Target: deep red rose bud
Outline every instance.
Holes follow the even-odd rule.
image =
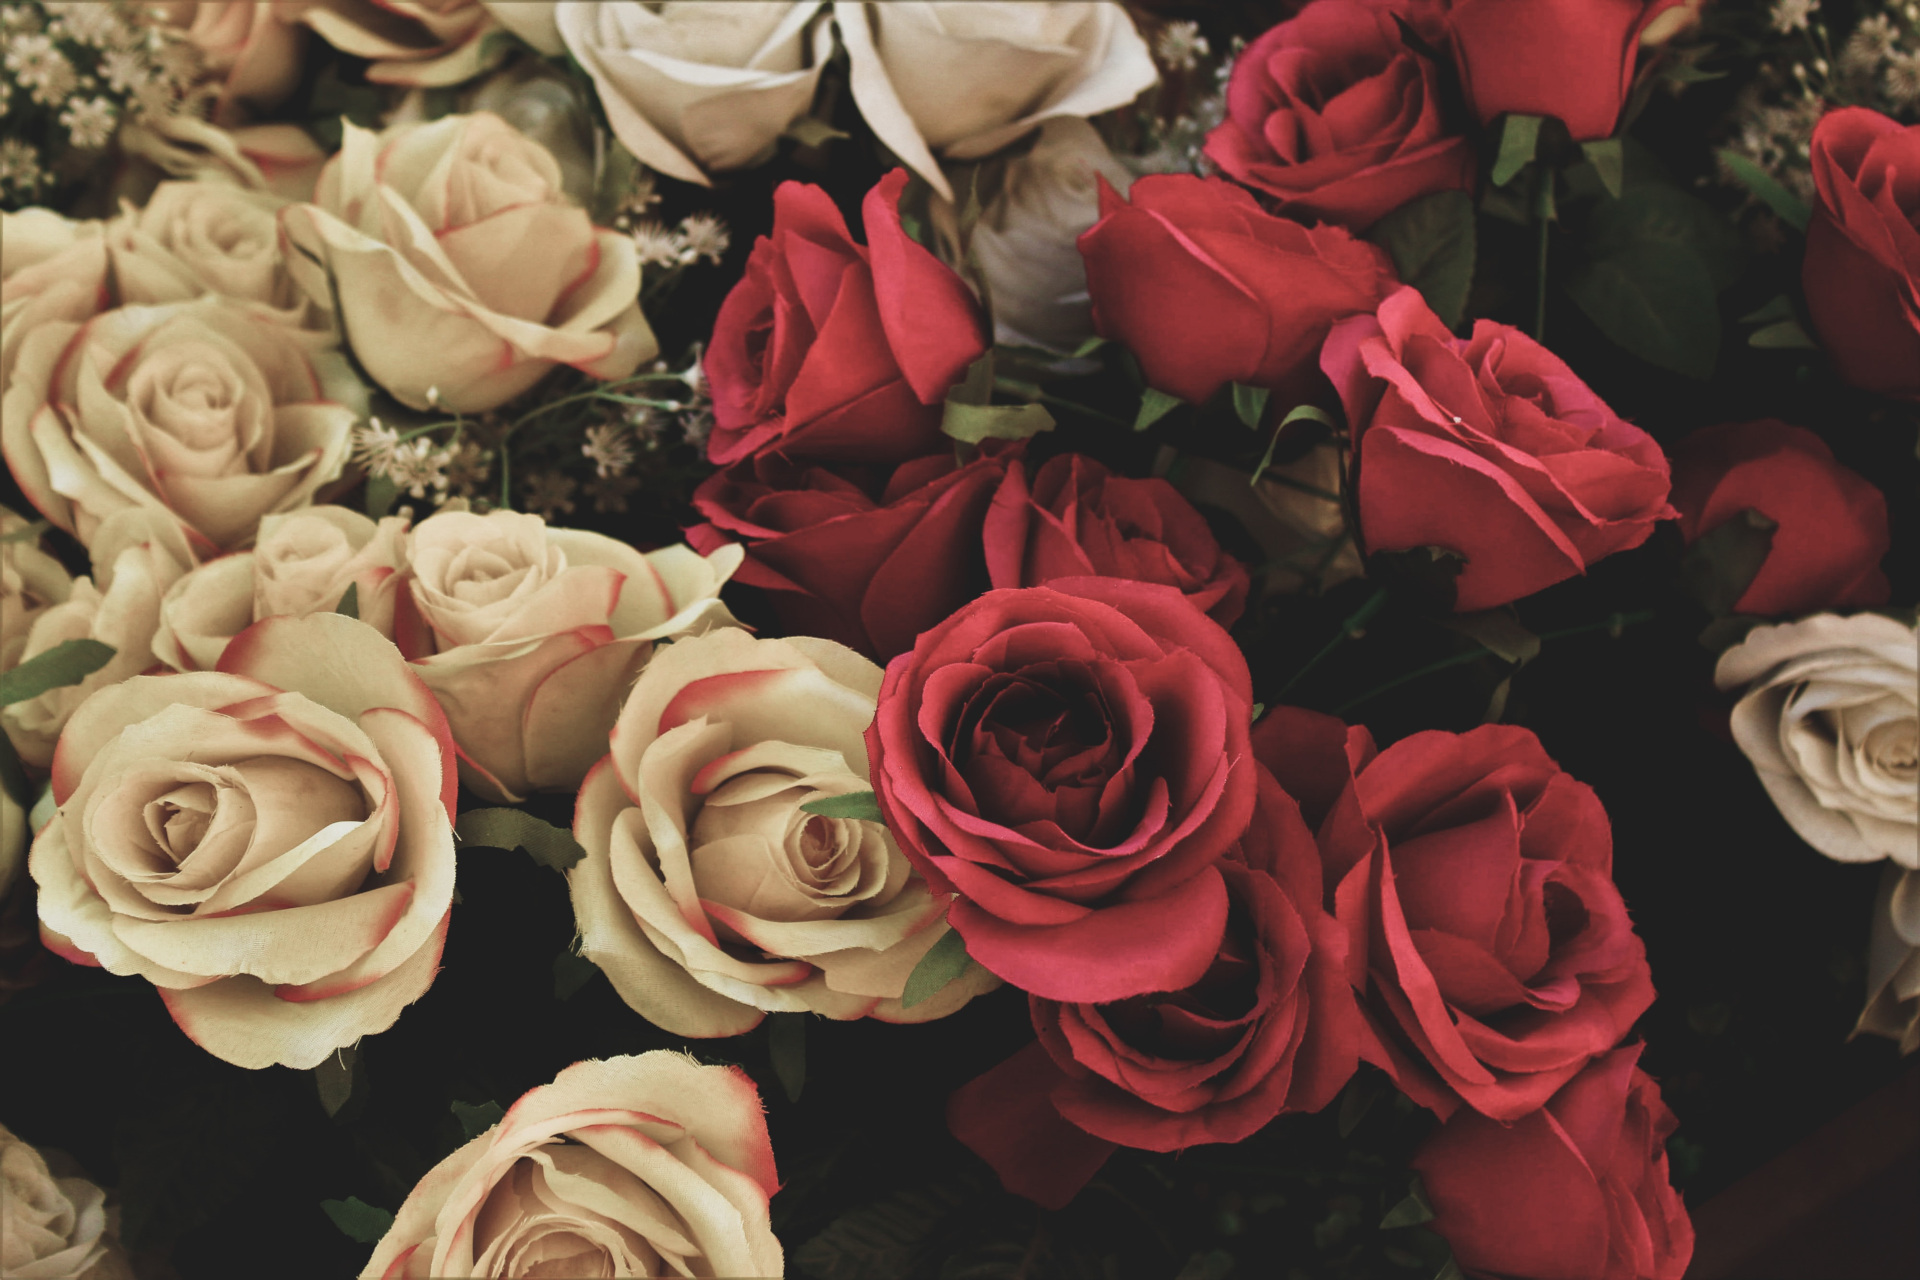
[[[1770,617],[1879,605],[1887,601],[1891,586],[1879,566],[1891,545],[1885,497],[1877,487],[1836,461],[1827,445],[1810,431],[1774,419],[1706,427],[1690,434],[1675,451],[1673,500],[1680,513],[1680,528],[1687,544],[1752,508],[1776,523],[1768,556],[1734,607],[1736,612]]]
[[[1314,357],[1334,321],[1373,309],[1397,282],[1387,253],[1335,226],[1309,228],[1263,211],[1249,193],[1222,180],[1180,175],[1152,175],[1138,179],[1125,199],[1101,183],[1101,220],[1080,237],[1097,332],[1126,345],[1137,357],[1151,387],[1198,404],[1229,382],[1270,389],[1289,405],[1302,401],[1315,384]]]
[[[1601,557],[1642,544],[1660,519],[1671,518],[1668,460],[1652,437],[1618,417],[1557,356],[1514,327],[1481,319],[1468,339],[1455,338],[1413,288],[1403,288],[1381,304],[1377,314],[1343,321],[1329,336],[1320,361],[1339,392],[1358,443],[1356,483],[1361,537],[1369,553],[1439,545],[1466,557],[1457,585],[1456,609],[1468,612],[1507,603],[1579,574]]]
[[[1437,0],[1315,0],[1296,16],[1266,31],[1236,59],[1226,96],[1227,118],[1209,134],[1204,152],[1228,175],[1279,200],[1281,213],[1306,221],[1323,219],[1361,232],[1384,214],[1423,194],[1472,187],[1476,162],[1471,144],[1448,126],[1441,97],[1442,68],[1407,44],[1397,19],[1403,20],[1431,46],[1446,46],[1444,17]]]
[[[1644,1046],[1630,1044],[1598,1057],[1534,1112],[1507,1126],[1466,1110],[1451,1118],[1417,1151],[1413,1160],[1436,1214],[1429,1226],[1449,1242],[1455,1261],[1468,1276],[1490,1280],[1681,1280],[1693,1254],[1694,1232],[1684,1206],[1670,1182],[1664,1144],[1678,1124],[1652,1079],[1635,1065]]]
[[[775,448],[794,458],[885,466],[939,450],[946,442],[939,429],[945,393],[987,349],[987,330],[980,308],[960,277],[903,233],[896,206],[908,175],[898,168],[882,179],[863,200],[867,246],[854,242],[834,202],[818,187],[788,181],[775,190],[773,233],[756,241],[742,278],[723,302],[703,365],[712,393],[715,424],[707,446],[710,460],[724,466],[752,453]]]
[[[1818,197],[1808,229],[1802,279],[1811,319],[1820,341],[1843,379],[1858,387],[1903,399],[1920,400],[1920,182],[1920,125],[1906,126],[1867,108],[1850,107],[1829,111],[1816,126],[1811,139],[1811,166]]]

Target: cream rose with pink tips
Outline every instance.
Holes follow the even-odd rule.
[[[927,1001],[903,1009],[900,998],[913,968],[946,930],[947,896],[932,893],[879,822],[809,814],[803,804],[871,789],[864,733],[873,716],[883,671],[849,648],[817,638],[757,639],[737,630],[677,642],[657,655],[635,684],[611,737],[612,751],[593,768],[581,790],[573,831],[587,856],[567,873],[585,956],[601,968],[627,1003],[648,1020],[676,1034],[707,1037],[742,1034],[776,1010],[910,1022],[942,1017],[998,983],[977,966]]]
[[[94,694],[69,719],[52,762],[52,794],[59,809],[34,842],[28,868],[37,885],[43,941],[65,958],[153,982],[177,1024],[201,1047],[236,1066],[312,1068],[336,1049],[388,1028],[429,987],[441,956],[453,893],[456,778],[450,735],[434,701],[391,644],[358,620],[322,614],[257,623],[228,646],[218,671],[137,677]]]

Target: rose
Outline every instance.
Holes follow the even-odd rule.
[[[1262,766],[1255,814],[1233,850],[1218,864],[1229,896],[1228,924],[1216,954],[1201,980],[1179,991],[1137,996],[1105,1004],[1029,1000],[1039,1041],[957,1091],[948,1105],[949,1126],[960,1140],[993,1165],[1006,1187],[1053,1209],[1065,1206],[1115,1145],[1162,1151],[1245,1139],[1283,1112],[1316,1112],[1329,1103],[1354,1073],[1362,1030],[1346,977],[1346,938],[1323,906],[1319,854],[1297,807]]]
[[[1434,1133],[1412,1157],[1435,1213],[1430,1228],[1445,1238],[1461,1271],[1472,1277],[1551,1277],[1555,1280],[1681,1280],[1693,1253],[1694,1231],[1678,1194],[1671,1188],[1664,1144],[1678,1124],[1653,1080],[1635,1065],[1644,1046],[1635,1044],[1606,1052],[1566,1084],[1540,1109],[1506,1126],[1473,1112],[1461,1112]]]
[[[327,154],[302,127],[287,123],[221,128],[188,114],[162,115],[145,114],[122,122],[115,140],[119,149],[173,178],[228,183],[248,190],[269,192],[286,200],[309,200]],[[134,184],[151,181],[151,172],[132,165],[125,180]]]
[[[1252,698],[1247,663],[1229,636],[1173,588],[1103,577],[985,594],[921,636],[913,649],[890,662],[867,742],[880,806],[897,841],[936,892],[960,892],[948,915],[974,960],[1009,982],[1047,1000],[1101,1002],[1192,985],[1213,963],[1228,916],[1227,892],[1216,863],[1246,828],[1257,788],[1247,738]]]
[[[0,1214],[4,1215],[0,1233],[0,1274],[21,1280],[53,1280],[62,1276],[82,1280],[132,1280],[133,1274],[114,1227],[117,1209],[107,1207],[102,1189],[82,1176],[56,1176],[45,1157],[0,1124]]]
[[[323,169],[312,203],[282,211],[282,230],[299,252],[290,257],[303,288],[322,305],[336,306],[346,340],[375,381],[412,408],[478,412],[497,407],[528,389],[559,362],[603,380],[625,377],[658,349],[638,305],[640,264],[631,238],[592,226],[585,212],[564,198],[559,167],[549,152],[488,112],[395,126],[377,135],[347,123],[341,152]]]
[[[828,638],[883,662],[911,648],[916,638],[990,586],[981,547],[981,527],[1015,450],[989,445],[963,466],[949,452],[901,464],[881,483],[862,484],[828,469],[802,466],[775,452],[749,457],[704,480],[692,497],[696,510],[710,522],[687,530],[688,543],[706,553],[737,539],[746,555],[737,580],[767,590],[787,632]]]
[[[42,549],[37,540],[25,534],[30,522],[4,507],[0,507],[0,607],[9,623],[6,634],[0,637],[0,673],[17,665],[34,621],[49,607],[66,601],[72,593],[72,579],[60,562]]]
[[[714,428],[708,443],[709,458],[720,466],[771,448],[796,458],[887,465],[942,450],[941,405],[950,387],[988,347],[979,307],[958,276],[904,234],[896,207],[908,175],[895,169],[872,188],[861,205],[868,245],[855,244],[832,200],[818,187],[788,182],[775,189],[773,235],[756,240],[743,276],[722,303],[703,367],[713,395]]]
[[[52,794],[59,809],[34,842],[28,868],[37,885],[43,941],[65,958],[154,982],[175,1022],[201,1047],[236,1066],[312,1068],[338,1049],[388,1027],[431,983],[441,954],[453,890],[454,753],[443,716],[392,645],[364,624],[335,613],[257,623],[228,646],[220,671],[135,677],[92,694],[68,721],[52,763]]]
[[[779,1187],[758,1091],[739,1068],[701,1065],[681,1054],[658,1049],[644,1054],[575,1063],[521,1097],[500,1122],[441,1161],[413,1188],[361,1274],[364,1280],[402,1280],[409,1277],[497,1277],[539,1275],[656,1276],[660,1275],[777,1276],[783,1273],[783,1253],[769,1223],[768,1200]]]
[[[372,83],[435,88],[457,86],[483,72],[506,56],[508,42],[487,40],[499,31],[481,0],[311,0],[300,7],[300,19],[337,50],[372,61],[365,74]]]
[[[1890,866],[1885,869],[1872,920],[1867,957],[1867,1001],[1853,1034],[1870,1033],[1897,1039],[1903,1056],[1920,1050],[1920,873]]]
[[[336,609],[350,587],[355,591],[356,616],[387,638],[393,638],[395,602],[400,585],[400,548],[408,523],[397,516],[375,521],[344,507],[323,505],[262,519],[256,549],[220,557],[185,574],[166,589],[152,646],[156,658],[179,671],[214,670],[229,641],[254,623],[271,616],[302,616]]]
[[[196,3],[191,0],[168,0],[152,7],[160,22],[177,30],[221,82],[213,120],[227,126],[242,122],[249,114],[280,105],[299,85],[304,54],[302,32],[290,5],[272,0],[216,0]]]
[[[1470,142],[1449,126],[1442,104],[1442,72],[1433,60],[1408,46],[1399,27],[1403,21],[1430,45],[1445,46],[1445,15],[1434,0],[1318,0],[1263,34],[1236,59],[1226,98],[1227,118],[1208,134],[1204,152],[1229,176],[1277,199],[1280,212],[1306,220],[1325,220],[1361,231],[1386,213],[1423,194],[1472,188],[1476,161]]]
[[[1733,606],[1738,613],[1774,616],[1882,604],[1891,588],[1879,565],[1891,546],[1885,497],[1877,487],[1836,461],[1827,445],[1809,430],[1770,419],[1705,427],[1688,435],[1673,458],[1673,503],[1680,513],[1680,530],[1689,544],[1748,509],[1757,511],[1776,525],[1765,561]]]
[[[1920,125],[1904,126],[1867,108],[1849,107],[1829,111],[1812,131],[1810,160],[1817,197],[1808,228],[1802,279],[1812,326],[1843,380],[1868,390],[1909,400],[1920,400],[1920,198],[1905,177],[1920,169]]]
[[[811,108],[821,72],[832,51],[831,27],[819,17],[820,0],[791,3],[682,3],[659,5],[620,0],[613,3],[562,3],[552,7],[552,20],[566,49],[590,75],[616,137],[642,162],[669,176],[710,186],[709,174],[753,166],[767,159],[784,130]]]
[[[1221,551],[1203,516],[1171,485],[1160,479],[1134,479],[1113,475],[1097,460],[1080,454],[1062,454],[1037,467],[1030,487],[1023,464],[1012,460],[985,520],[983,533],[988,571],[994,588],[1033,586],[1062,578],[1100,576],[1158,583],[1176,588],[1222,626],[1231,626],[1242,613],[1249,587],[1249,574],[1238,561]]]
[[[717,594],[742,558],[738,548],[722,548],[705,558],[679,545],[644,554],[616,539],[582,530],[549,528],[539,516],[495,510],[485,516],[444,509],[422,521],[406,538],[404,584],[396,601],[396,640],[445,711],[461,753],[461,774],[469,786],[492,799],[516,802],[535,789],[574,789],[603,752],[623,694],[651,655],[655,643],[735,623]]]
[[[1456,339],[1410,286],[1383,301],[1376,316],[1356,317],[1333,328],[1320,359],[1337,389],[1357,439],[1356,482],[1361,539],[1371,553],[1439,545],[1464,557],[1454,606],[1462,612],[1495,607],[1574,576],[1602,557],[1644,543],[1658,520],[1670,518],[1668,461],[1653,438],[1615,415],[1557,356],[1512,326],[1477,320],[1470,339]]]
[[[1199,404],[1228,382],[1269,389],[1290,405],[1306,398],[1314,383],[1313,360],[1334,321],[1373,309],[1396,284],[1387,254],[1338,227],[1309,227],[1265,213],[1248,193],[1224,181],[1180,175],[1150,175],[1135,182],[1128,201],[1102,190],[1102,219],[1080,238],[1097,332],[1125,344],[1139,360],[1151,387]]]
[[[1873,613],[1846,617],[1823,614],[1784,624],[1758,627],[1720,657],[1714,676],[1721,689],[1743,689],[1730,719],[1733,736],[1783,817],[1807,843],[1830,858],[1854,863],[1888,858],[1908,869],[1920,868],[1920,681],[1917,677],[1920,628]]]
[[[657,656],[634,684],[611,736],[612,751],[588,772],[573,827],[587,857],[568,872],[584,955],[604,970],[623,999],[647,1020],[681,1036],[728,1036],[748,1032],[770,1011],[811,1012],[842,1020],[873,1016],[893,1023],[943,1017],[995,983],[978,969],[908,1011],[899,1002],[909,974],[946,930],[947,897],[932,893],[879,823],[811,814],[802,805],[871,790],[863,734],[873,715],[882,670],[845,647],[808,637],[761,639],[730,629],[675,643]]]
[[[949,200],[954,195],[936,157],[974,161],[1006,146],[1052,118],[1093,116],[1125,105],[1158,80],[1151,56],[1123,7],[1107,3],[851,3],[839,0],[833,10],[849,62],[849,83],[860,113],[886,148]]]
[[[18,653],[7,665],[17,665],[70,640],[93,639],[114,648],[112,659],[77,683],[49,689],[33,698],[0,707],[0,725],[23,761],[43,769],[54,759],[56,739],[77,708],[93,694],[155,665],[153,645],[163,593],[194,563],[183,540],[171,523],[130,508],[105,523],[91,546],[93,576],[73,579],[64,598],[39,610],[17,642],[10,634],[5,644]]]
[[[15,212],[0,212],[0,280],[0,393],[10,384],[19,349],[26,334],[49,321],[82,321],[100,310],[99,288],[61,264],[105,259],[100,243],[105,225],[98,221],[73,221],[45,209],[31,208]]]
[[[1448,18],[1452,47],[1470,107],[1484,125],[1503,113],[1559,117],[1575,141],[1595,140],[1612,135],[1633,78],[1641,35],[1664,13],[1685,0],[1450,0]]]
[[[1263,757],[1317,828],[1329,897],[1349,940],[1349,970],[1375,1037],[1361,1055],[1385,1068],[1405,1094],[1445,1118],[1462,1104],[1502,1123],[1532,1113],[1591,1060],[1613,1048],[1654,998],[1645,953],[1611,877],[1611,838],[1606,814],[1591,789],[1558,769],[1529,730],[1492,724],[1462,734],[1426,730],[1377,752],[1368,732],[1306,710],[1278,708]]]

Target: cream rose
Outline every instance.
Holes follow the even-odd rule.
[[[386,1029],[431,984],[443,946],[454,884],[455,757],[443,716],[392,644],[363,623],[333,613],[260,622],[229,646],[220,671],[136,677],[87,698],[67,724],[52,764],[52,793],[59,810],[34,841],[28,867],[38,887],[43,940],[60,955],[155,983],[176,1023],[203,1049],[241,1067],[314,1067],[336,1049]]]
[[[872,789],[863,734],[874,716],[881,668],[841,644],[814,638],[756,639],[742,631],[723,631],[676,643],[656,656],[629,694],[611,738],[611,751],[589,773],[576,808],[575,835],[587,854],[568,874],[584,955],[605,971],[622,998],[646,1019],[676,1034],[709,1037],[742,1034],[773,1010],[914,1023],[946,1015],[999,982],[979,968],[908,1010],[899,1001],[913,967],[945,932],[949,895],[931,893],[880,822],[810,815],[802,804]]]
[[[1920,872],[1886,867],[1871,926],[1868,951],[1867,1002],[1853,1034],[1870,1033],[1898,1040],[1903,1055],[1920,1050]]]
[[[100,311],[101,277],[105,272],[104,222],[70,220],[48,209],[31,208],[16,212],[0,212],[0,394],[9,386],[19,349],[26,335],[46,323],[84,321]]]
[[[811,108],[820,73],[832,51],[832,36],[818,0],[789,3],[612,0],[608,3],[565,2],[552,6],[557,32],[569,53],[590,73],[615,135],[643,163],[674,178],[709,186],[709,174],[748,167],[767,159],[783,130]]]
[[[299,6],[280,0],[167,0],[151,6],[159,20],[176,29],[200,54],[206,66],[222,82],[213,117],[221,126],[241,123],[253,112],[279,105],[298,87],[302,69],[304,33],[293,13]]]
[[[27,631],[14,666],[69,640],[94,639],[115,648],[113,658],[78,684],[50,689],[31,699],[0,707],[0,725],[23,761],[42,769],[52,762],[58,736],[77,708],[93,693],[146,671],[156,663],[152,646],[164,592],[193,564],[184,540],[172,523],[143,510],[128,509],[107,520],[91,546],[93,575],[73,580],[66,599],[40,611]]]
[[[626,544],[592,532],[549,527],[536,515],[499,511],[482,515],[444,510],[422,521],[407,538],[405,584],[396,619],[396,639],[449,716],[468,786],[496,800],[518,801],[534,790],[575,788],[604,749],[621,700],[658,642],[736,624],[717,594],[744,557],[738,547],[722,548],[704,558],[681,544],[642,554]]]
[[[116,141],[121,151],[169,177],[195,181],[220,182],[250,190],[270,192],[287,200],[309,200],[327,154],[301,127],[287,123],[254,125],[225,129],[189,115],[155,116],[145,115],[123,123]],[[157,181],[152,172],[132,165],[116,187],[125,199],[139,194]]]
[[[82,1176],[56,1176],[43,1155],[0,1125],[0,1275],[12,1280],[132,1280],[133,1272],[118,1241],[102,1189]]]
[[[1094,115],[1126,105],[1158,79],[1149,51],[1123,7],[1110,3],[932,2],[861,3],[837,0],[833,10],[849,60],[850,87],[863,118],[899,159],[950,200],[954,195],[935,157],[975,160],[1014,142],[1051,117]]]
[[[592,226],[585,212],[565,199],[559,166],[550,153],[489,112],[394,127],[377,135],[347,123],[342,150],[323,170],[313,203],[284,209],[281,225],[298,252],[293,269],[312,298],[337,307],[343,332],[361,364],[382,387],[416,410],[438,405],[465,413],[489,410],[524,392],[559,362],[600,378],[623,378],[658,349],[639,307],[640,265],[631,238]]]
[[[366,78],[376,84],[440,87],[459,85],[502,60],[511,43],[487,39],[499,31],[481,0],[305,0],[300,18],[336,49],[371,61]]]
[[[737,1067],[704,1066],[681,1054],[661,1051],[576,1063],[520,1098],[498,1124],[434,1166],[410,1193],[361,1275],[364,1280],[403,1280],[410,1277],[661,1276],[777,1277],[783,1274],[783,1253],[770,1225],[768,1202],[779,1186],[760,1099],[753,1085]]]
[[[1784,624],[1757,627],[1721,657],[1714,676],[1721,689],[1745,688],[1732,713],[1732,733],[1781,813],[1799,835],[1820,852],[1839,861],[1864,862],[1887,858],[1912,871],[1920,862],[1920,629],[1884,616],[1823,614]]]
[[[72,592],[72,578],[58,560],[44,551],[27,533],[29,521],[4,507],[0,507],[0,613],[7,621],[0,633],[0,673],[10,669],[19,663],[34,621],[49,607],[67,600]]]
[[[224,298],[206,298],[171,306],[119,308],[80,324],[53,322],[37,326],[22,342],[14,377],[0,406],[0,438],[7,462],[28,498],[54,523],[90,543],[102,521],[117,511],[144,507],[177,520],[199,555],[249,544],[263,515],[308,505],[319,487],[340,475],[354,422],[361,416],[365,392],[337,352],[313,350],[308,339]]]
[[[178,671],[214,670],[229,641],[257,621],[274,616],[301,616],[335,610],[350,587],[356,592],[356,615],[386,638],[392,638],[402,542],[408,523],[397,516],[375,521],[341,506],[323,505],[263,518],[255,549],[221,557],[191,571],[174,583],[162,601],[152,652],[162,662]]]

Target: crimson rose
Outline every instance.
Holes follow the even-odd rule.
[[[1044,999],[1104,1002],[1199,981],[1216,956],[1228,914],[1227,891],[1216,862],[1245,831],[1257,786],[1247,738],[1253,692],[1245,659],[1228,635],[1170,586],[1092,577],[990,592],[933,628],[889,665],[867,741],[880,808],[902,849],[937,892],[960,892],[948,916],[973,958],[990,971]]]
[[[1101,184],[1101,220],[1080,237],[1096,328],[1101,336],[1121,341],[1135,354],[1151,387],[1199,404],[1229,381],[1276,391],[1289,405],[1304,399],[1314,383],[1312,361],[1334,320],[1372,310],[1397,283],[1387,253],[1337,227],[1308,227],[1264,212],[1249,193],[1222,180],[1180,175],[1150,175],[1136,181],[1126,199]]]
[[[1277,198],[1282,213],[1305,220],[1324,220],[1362,231],[1385,213],[1423,194],[1472,186],[1476,158],[1467,140],[1448,127],[1441,101],[1441,67],[1406,44],[1399,20],[1432,45],[1446,44],[1444,17],[1436,0],[1315,0],[1296,16],[1271,28],[1237,57],[1226,97],[1227,118],[1209,134],[1204,151],[1228,176]]]
[[[1114,475],[1098,460],[1077,453],[1056,456],[1037,469],[1029,486],[1025,466],[1013,461],[987,515],[984,530],[986,564],[993,586],[1003,588],[1038,585],[1060,578],[1092,575],[1161,583],[1178,589],[1222,626],[1232,626],[1242,612],[1249,588],[1249,573],[1236,559],[1222,552],[1205,519],[1172,485],[1158,478],[1134,479]]]
[[[1361,533],[1368,551],[1400,551],[1436,544],[1466,557],[1457,584],[1456,608],[1467,612],[1501,605],[1585,571],[1595,560],[1645,542],[1656,521],[1676,515],[1668,505],[1668,461],[1653,438],[1614,414],[1558,357],[1514,327],[1480,319],[1470,339],[1456,339],[1411,287],[1397,291],[1372,315],[1345,320],[1331,332],[1320,361],[1337,388],[1358,441],[1356,481]]]
[[[1694,1232],[1684,1206],[1670,1184],[1664,1143],[1678,1125],[1653,1080],[1635,1065],[1644,1046],[1631,1044],[1599,1056],[1536,1111],[1507,1126],[1470,1111],[1455,1115],[1419,1148],[1412,1160],[1436,1213],[1430,1227],[1449,1241],[1457,1265],[1471,1277],[1526,1277],[1530,1280],[1681,1280],[1693,1254]]]
[[[949,388],[987,348],[987,331],[977,303],[958,276],[905,234],[896,207],[908,174],[897,168],[870,190],[861,206],[868,245],[854,243],[837,208],[821,188],[788,181],[775,190],[773,233],[756,241],[743,277],[722,303],[703,367],[711,387],[715,423],[708,445],[709,458],[721,466],[767,448],[810,459],[888,465],[940,449],[941,404]]]
[[[1611,836],[1606,814],[1591,789],[1562,772],[1528,729],[1490,724],[1465,734],[1418,732],[1377,753],[1368,731],[1307,711],[1281,707],[1270,714],[1273,771],[1317,828],[1334,913],[1349,935],[1349,973],[1376,1038],[1361,1054],[1385,1068],[1407,1095],[1446,1119],[1461,1103],[1498,1121],[1509,1121],[1534,1111],[1590,1060],[1615,1046],[1654,997],[1644,950],[1611,877]]]
[[[1818,198],[1808,229],[1802,277],[1809,313],[1822,344],[1844,380],[1873,392],[1920,401],[1920,183],[1920,125],[1904,126],[1866,108],[1850,107],[1827,112],[1813,131],[1811,165]]]

